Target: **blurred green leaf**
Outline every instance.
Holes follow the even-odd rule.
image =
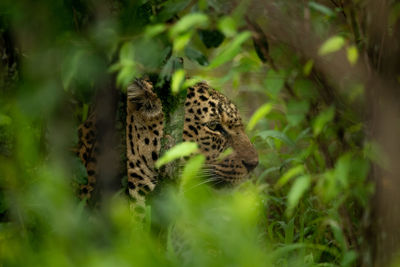
[[[358,51],[356,46],[351,46],[347,48],[347,58],[351,65],[355,65],[358,59]]]
[[[288,104],[287,105],[287,112],[286,116],[288,121],[290,125],[295,126],[296,126],[300,123],[305,119],[305,116],[309,109],[309,105],[308,101],[300,101],[290,100]]]
[[[277,97],[279,93],[283,87],[285,82],[285,74],[282,72],[277,73],[275,70],[271,69],[269,69],[266,77],[264,81],[265,86],[267,90],[273,97]]]
[[[346,239],[340,226],[337,221],[330,219],[329,221],[328,219],[328,224],[331,228],[334,235],[335,239],[339,244],[342,251],[347,251]]]
[[[218,23],[218,28],[224,35],[228,37],[232,37],[236,35],[237,31],[237,24],[235,20],[231,17],[229,16],[225,16],[221,18]],[[221,41],[222,43],[222,40]]]
[[[388,20],[391,27],[397,22],[400,16],[400,3],[393,3],[393,5],[391,9],[390,8],[390,12]]]
[[[174,38],[181,34],[182,34],[195,27],[197,28],[202,27],[206,27],[208,24],[208,19],[207,15],[200,13],[190,13],[181,18],[170,30],[170,34],[172,38]]]
[[[356,262],[358,256],[356,252],[353,250],[349,250],[351,251],[345,251],[343,257],[342,261],[341,262],[341,266],[345,267],[350,266],[354,266]]]
[[[179,53],[181,51],[187,46],[190,41],[192,37],[192,32],[187,32],[187,33],[180,35],[174,38],[173,43],[173,49],[175,53]]]
[[[89,106],[88,104],[84,104],[82,110],[82,118],[81,122],[83,122],[88,118]]]
[[[166,1],[164,2],[161,10],[157,17],[159,21],[163,22],[168,20],[175,16],[179,12],[185,8],[190,4],[190,2],[186,0],[169,0],[171,1]]]
[[[314,136],[315,136],[319,135],[322,131],[325,125],[331,121],[332,121],[335,115],[335,108],[332,106],[327,109],[323,111],[318,115],[314,121],[313,126],[313,130]]]
[[[308,175],[303,175],[305,176],[298,177],[293,184],[289,192],[288,197],[288,203],[286,213],[289,216],[291,216],[294,210],[294,209],[298,204],[301,198],[304,194],[309,188],[311,184],[311,177]]]
[[[184,81],[185,79],[185,72],[183,69],[179,69],[175,71],[172,77],[171,88],[173,94],[177,94],[181,89]]]
[[[313,9],[325,15],[329,16],[333,16],[335,15],[334,11],[326,6],[316,2],[312,1],[310,1],[309,3],[308,1],[308,6],[312,9]]]
[[[172,77],[176,70],[184,68],[183,67],[182,59],[181,58],[172,56],[172,57],[169,58],[167,62],[162,69],[160,75],[160,80],[162,81],[166,80],[167,81],[171,81]]]
[[[205,162],[205,156],[203,155],[196,155],[187,161],[183,170],[181,177],[180,188],[181,192],[183,192],[190,189],[191,187],[195,186],[193,183],[194,180],[201,171],[202,168]],[[194,181],[197,182],[198,184],[198,181]]]
[[[194,61],[198,63],[203,66],[207,66],[208,65],[208,61],[206,56],[203,53],[196,49],[190,46],[186,46],[185,50],[185,54],[189,59]]]
[[[154,69],[158,69],[162,64],[165,60],[166,53],[165,50],[166,49],[165,44],[159,39],[140,38],[140,40],[136,40],[133,44],[133,54],[135,62],[135,65],[141,65],[147,69],[151,70]],[[128,60],[131,55],[129,51],[126,51],[127,55]]]
[[[285,144],[290,146],[294,148],[295,144],[287,135],[282,132],[274,130],[267,130],[265,131],[259,132],[257,135],[264,139],[266,139],[270,137],[275,138],[285,143]]]
[[[330,38],[323,43],[318,52],[321,56],[325,55],[330,54],[339,50],[343,47],[345,43],[345,39],[343,37],[339,36],[334,36]]]
[[[276,183],[275,185],[275,189],[279,189],[280,188],[286,184],[293,178],[300,175],[301,174],[303,174],[305,170],[304,169],[303,165],[297,165],[288,170]]]
[[[4,114],[0,113],[0,126],[7,126],[11,124],[12,123],[12,119],[8,116]]]
[[[147,38],[151,38],[157,35],[158,35],[163,32],[167,29],[166,25],[162,24],[154,24],[156,25],[151,25],[146,27],[145,32],[145,34]]]
[[[166,164],[182,157],[188,156],[198,151],[198,147],[197,143],[189,142],[183,142],[176,145],[167,151],[165,153],[160,159],[159,158],[154,167],[159,168]]]
[[[303,72],[305,76],[309,76],[312,70],[314,63],[314,61],[312,60],[308,60],[304,66],[303,68]]]
[[[245,41],[251,37],[251,36],[250,32],[243,32],[236,36],[234,40],[225,47],[225,49],[212,60],[209,66],[209,70],[217,67],[229,61],[235,57],[240,51],[241,46]]]
[[[294,219],[291,219],[285,226],[284,228],[285,232],[285,242],[286,244],[290,244],[293,243],[294,239],[294,232],[295,228]]]
[[[339,182],[338,186],[340,186],[340,190],[344,189],[342,188],[347,188],[349,184],[349,179],[350,167],[353,163],[353,159],[351,155],[350,154],[346,154],[342,156],[341,156],[336,163],[335,170],[335,177],[338,182]]]
[[[136,75],[136,71],[134,59],[134,48],[131,42],[125,42],[122,46],[120,50],[119,57],[119,62],[115,64],[110,67],[110,71],[119,71],[117,77],[117,85],[123,88],[126,88]]]
[[[310,101],[314,100],[319,97],[318,96],[318,92],[313,84],[314,83],[307,79],[299,78],[300,79],[296,79],[293,85],[293,89],[296,95],[298,95],[300,99]]]
[[[251,117],[247,126],[247,131],[251,131],[255,126],[258,122],[260,120],[266,116],[272,109],[272,107],[273,107],[271,103],[267,103],[257,109]]]
[[[217,159],[218,161],[222,161],[223,160],[234,152],[234,150],[230,147],[224,151],[219,155]]]

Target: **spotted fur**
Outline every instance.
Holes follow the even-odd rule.
[[[161,139],[163,135],[163,115],[161,102],[153,91],[152,84],[144,80],[136,80],[127,90],[127,111],[126,124],[127,160],[128,182],[128,189],[130,197],[136,203],[134,208],[137,213],[142,213],[145,203],[145,196],[155,188],[157,174],[154,165],[158,158],[161,146]]]
[[[84,123],[79,126],[78,131],[78,135],[79,141],[78,146],[77,153],[79,157],[83,163],[86,169],[88,179],[86,184],[80,185],[80,190],[79,195],[81,199],[89,199],[94,189],[96,181],[96,152],[98,152],[98,144],[96,139],[97,135],[97,130],[95,117],[95,113],[91,113],[91,115]]]
[[[206,157],[206,167],[216,184],[235,184],[248,175],[258,164],[258,157],[256,151],[245,133],[239,112],[234,104],[225,96],[211,88],[208,84],[202,82],[188,89],[185,104],[185,117],[183,135],[183,140],[197,142],[201,151]],[[153,87],[151,83],[145,80],[136,80],[127,90],[126,142],[127,152],[128,192],[134,204],[134,208],[139,214],[144,212],[145,196],[155,189],[157,173],[154,165],[158,158],[161,147],[161,139],[163,135],[163,115],[161,101],[153,91]],[[89,120],[79,127],[81,143],[79,155],[86,167],[88,174],[88,185],[81,185],[81,196],[89,197],[95,185],[95,155],[96,145],[95,124]],[[232,148],[232,153],[223,159],[219,156],[228,148]]]

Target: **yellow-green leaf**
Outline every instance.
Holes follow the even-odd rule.
[[[229,16],[225,16],[219,20],[218,27],[221,32],[224,33],[225,36],[229,37],[233,37],[236,33],[237,24],[235,20],[231,17]]]
[[[198,151],[198,147],[197,143],[191,142],[182,142],[173,147],[167,151],[165,153],[156,163],[154,167],[159,168],[162,166],[179,158],[187,156]]]
[[[291,188],[288,195],[287,206],[286,215],[291,216],[295,207],[297,206],[301,198],[304,194],[309,188],[311,184],[311,178],[309,175],[305,175],[296,179]]]
[[[351,65],[357,64],[356,63],[358,59],[358,51],[356,47],[357,46],[351,46],[347,48],[347,58]]]
[[[176,52],[182,51],[187,45],[189,42],[192,36],[192,32],[187,32],[187,33],[180,35],[174,38],[173,46],[173,50]]]
[[[258,122],[260,120],[268,114],[272,109],[272,104],[270,103],[266,103],[255,111],[255,112],[250,119],[250,120],[247,126],[247,130],[250,131],[253,129]]]
[[[149,38],[153,37],[161,33],[166,30],[166,26],[163,24],[154,24],[156,25],[147,26],[145,32],[145,36]]]
[[[231,154],[233,153],[233,149],[230,147],[227,149],[218,156],[217,160],[220,161],[221,161]]]
[[[316,118],[313,124],[313,130],[314,136],[316,136],[320,134],[326,124],[331,121],[334,117],[335,113],[335,109],[332,105],[331,107],[321,112]]]
[[[175,38],[176,36],[185,32],[194,27],[203,27],[207,26],[208,22],[208,18],[207,15],[200,13],[191,13],[183,17],[171,28],[170,32],[171,38]]]
[[[323,43],[319,50],[319,54],[322,55],[326,55],[335,52],[339,50],[343,47],[345,43],[345,39],[343,37],[339,36],[334,36],[330,38]]]
[[[187,190],[192,183],[192,182],[197,176],[201,170],[202,167],[205,161],[205,156],[200,154],[195,156],[186,162],[185,166],[182,173],[180,187],[181,191],[183,191]]]
[[[179,92],[182,87],[183,81],[184,83],[185,76],[185,72],[183,69],[179,69],[175,71],[172,77],[171,89],[172,89],[173,94],[175,94]]]
[[[308,60],[304,66],[303,68],[303,72],[305,76],[309,76],[312,70],[314,63],[314,61],[312,60]]]
[[[279,179],[275,185],[275,189],[278,189],[284,185],[292,178],[299,175],[304,173],[304,169],[303,165],[298,165],[290,169]]]

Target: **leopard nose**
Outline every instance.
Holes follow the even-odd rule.
[[[258,159],[254,159],[256,160],[252,160],[248,161],[242,160],[243,165],[245,166],[248,172],[252,171],[258,164]]]

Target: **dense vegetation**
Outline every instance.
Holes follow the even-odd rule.
[[[399,158],[399,113],[399,28],[400,4],[396,1],[339,0],[301,1],[277,0],[273,1],[103,0],[23,0],[17,1],[1,0],[0,8],[0,266],[131,266],[366,266],[396,264],[393,257],[398,245],[398,167],[390,158]],[[260,163],[250,179],[236,187],[216,190],[200,179],[202,157],[196,155],[186,163],[174,186],[163,186],[148,207],[146,225],[133,221],[124,192],[126,182],[120,170],[113,170],[107,187],[97,206],[89,207],[75,195],[77,184],[85,182],[86,170],[71,151],[77,142],[77,126],[85,120],[93,104],[104,106],[118,131],[123,129],[123,98],[127,86],[134,78],[150,74],[156,76],[160,88],[167,85],[173,95],[199,80],[206,80],[210,85],[226,94],[240,109],[249,135],[259,154]],[[188,245],[180,256],[175,253],[173,236],[177,231]]]

